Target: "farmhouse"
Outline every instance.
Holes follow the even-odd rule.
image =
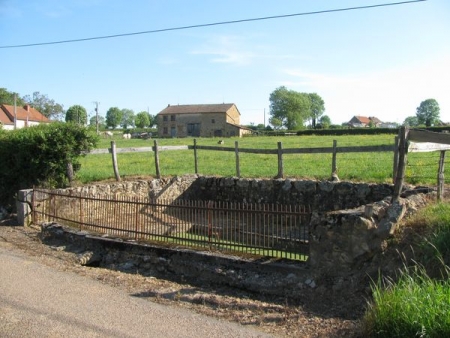
[[[367,127],[371,126],[376,127],[380,127],[382,123],[379,119],[375,117],[355,116],[348,122],[348,126],[357,128],[360,127]]]
[[[37,125],[43,123],[49,123],[50,121],[48,118],[35,109],[29,105],[15,107],[11,105],[2,104],[0,107],[0,125],[2,125],[4,130],[10,130],[22,128]]]
[[[160,137],[186,137],[190,136],[197,137],[223,137],[240,136],[253,132],[249,129],[240,125],[240,113],[235,104],[231,103],[225,104],[208,104],[186,105],[169,105],[159,113],[157,114],[158,128],[158,133]]]

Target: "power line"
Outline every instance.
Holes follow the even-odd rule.
[[[272,16],[253,18],[219,22],[184,26],[152,30],[128,33],[110,35],[93,37],[74,39],[35,43],[15,45],[10,45],[0,46],[0,49],[15,48],[29,47],[70,43],[115,38],[138,35],[157,33],[180,30],[225,25],[249,22],[257,21],[278,19],[291,17],[313,15],[331,13],[356,10],[369,9],[374,8],[409,4],[426,1],[428,0],[413,0],[407,1],[362,6],[327,10],[308,12],[289,14]]]

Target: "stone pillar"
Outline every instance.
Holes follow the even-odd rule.
[[[16,202],[17,216],[17,220],[20,226],[28,226],[32,221],[32,210],[31,210],[33,190],[31,189],[24,190],[20,190],[18,193]]]

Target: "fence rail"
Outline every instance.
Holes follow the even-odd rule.
[[[309,224],[311,212],[309,208],[296,205],[259,204],[179,200],[172,201],[164,200],[152,200],[140,197],[94,197],[75,195],[35,188],[33,192],[33,223],[38,224],[48,221],[55,221],[62,224],[91,232],[140,241],[153,241],[172,245],[222,251],[299,260],[306,260],[309,253]]]
[[[284,166],[283,155],[302,154],[331,154],[332,160],[330,171],[330,175],[336,171],[337,165],[337,154],[350,153],[393,152],[393,172],[392,176],[395,177],[398,154],[397,138],[395,138],[393,144],[389,145],[355,146],[349,146],[339,147],[336,140],[333,141],[333,145],[329,147],[299,148],[289,148],[283,149],[282,142],[278,142],[276,149],[239,148],[239,143],[235,140],[235,147],[210,146],[198,145],[196,139],[194,139],[194,145],[168,146],[159,146],[156,139],[153,147],[131,148],[116,148],[114,141],[111,141],[111,148],[107,149],[96,149],[90,152],[90,154],[100,154],[111,153],[116,180],[120,181],[120,176],[117,161],[117,153],[150,152],[154,152],[156,177],[161,178],[161,173],[159,159],[159,152],[163,151],[184,150],[193,150],[194,156],[194,167],[195,174],[198,174],[198,150],[233,152],[235,153],[236,177],[240,177],[240,153],[260,154],[277,155],[278,163],[278,170],[276,177],[280,178],[284,177]]]

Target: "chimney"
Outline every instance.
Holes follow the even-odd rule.
[[[28,112],[29,112],[31,107],[30,106],[29,104],[28,104],[24,106],[25,110]]]

